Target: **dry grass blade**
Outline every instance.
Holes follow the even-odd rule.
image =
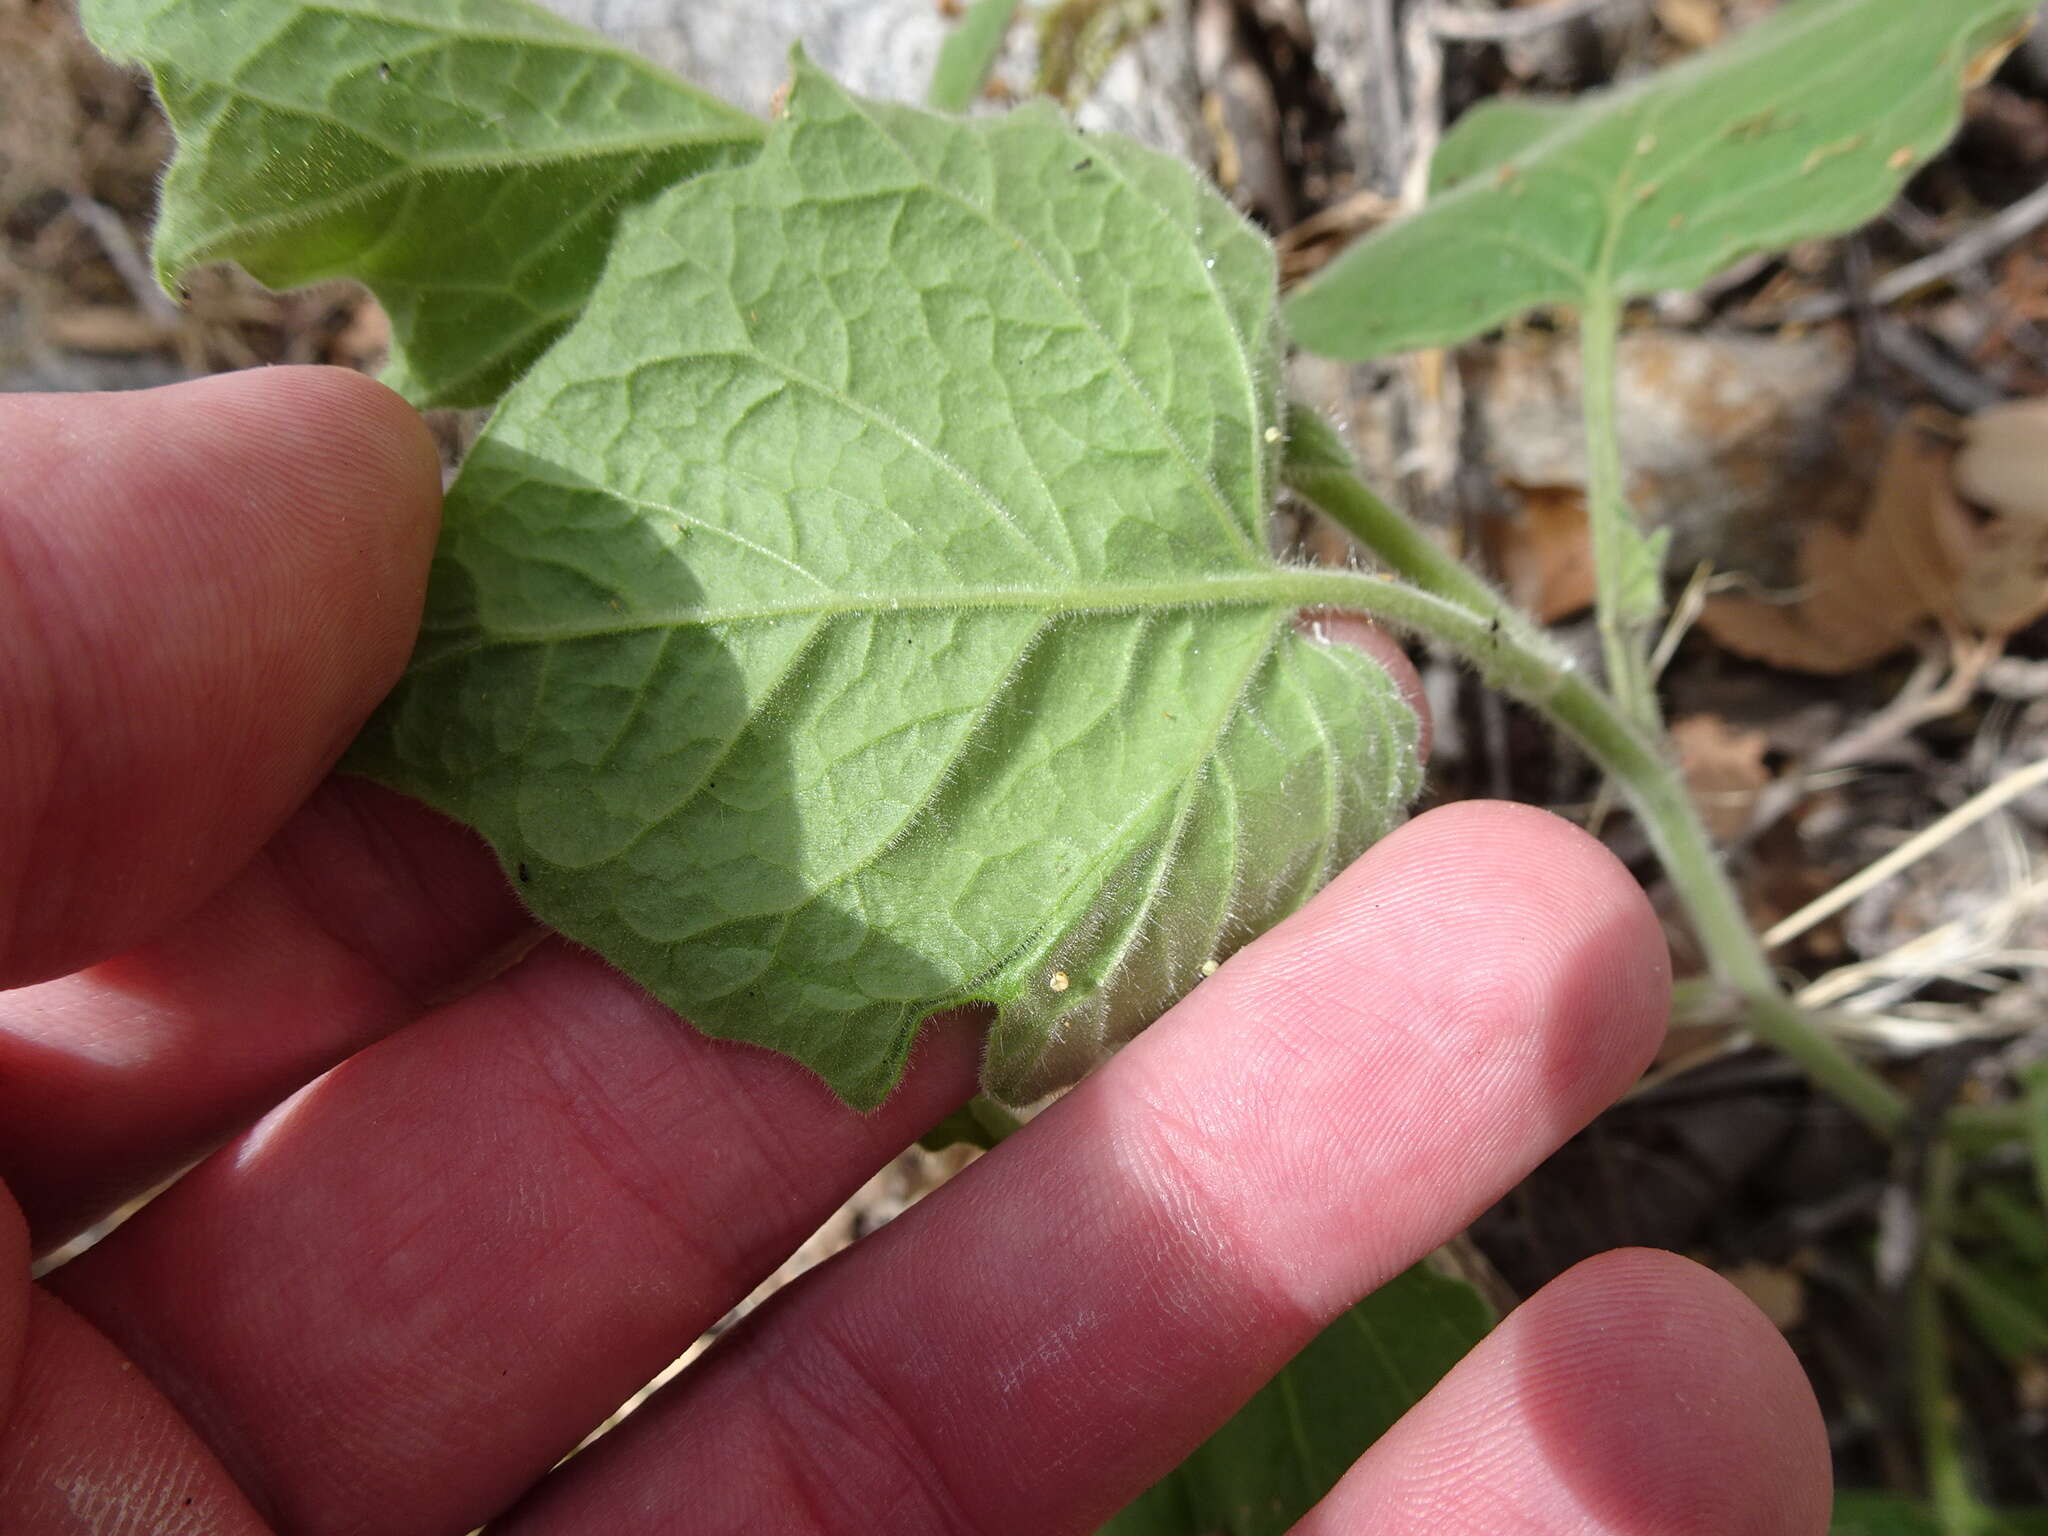
[[[1894,875],[1927,856],[1969,828],[2041,786],[2048,785],[2048,758],[2005,776],[1915,837],[1773,927],[1764,936],[1765,948],[1777,948],[1806,933]]]

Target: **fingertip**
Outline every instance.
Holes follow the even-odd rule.
[[[1256,1016],[1346,1018],[1351,1000],[1374,1000],[1352,1018],[1357,1029],[1383,1033],[1394,1019],[1427,1021],[1428,1036],[1413,1043],[1433,1056],[1441,1093],[1473,1092],[1497,1073],[1536,1061],[1549,1132],[1562,1141],[1639,1077],[1661,1043],[1670,1001],[1670,959],[1661,926],[1642,889],[1608,849],[1580,829],[1547,812],[1504,802],[1470,801],[1428,811],[1381,840],[1303,911],[1245,952],[1225,974]]]
[[[288,596],[324,607],[328,624],[354,636],[344,659],[364,713],[388,691],[410,655],[440,520],[441,472],[438,450],[422,417],[401,396],[365,375],[340,367],[309,365],[249,370],[206,378],[159,393],[149,404],[164,413],[155,434],[193,439],[217,488],[254,487],[265,492],[247,536],[278,543],[290,559],[318,576]]]
[[[14,986],[60,974],[130,947],[198,905],[240,866],[311,790],[403,668],[415,635],[438,525],[439,473],[433,442],[417,415],[390,391],[343,369],[306,367],[252,370],[134,394],[0,398],[0,714],[17,723],[0,752],[0,920],[0,981]]]
[[[1566,1055],[1601,1084],[1602,1106],[1642,1074],[1663,1042],[1671,1005],[1673,968],[1662,924],[1642,886],[1609,847],[1581,828],[1549,811],[1513,802],[1480,800],[1455,803],[1426,812],[1395,834],[1395,856],[1441,872],[1446,919],[1471,925],[1465,934],[1450,926],[1444,934],[1481,952],[1490,942],[1512,948],[1523,938],[1537,951],[1532,971],[1571,988],[1572,1000],[1562,1012],[1579,1023],[1565,1042],[1584,1048]]]
[[[1527,1305],[1519,1382],[1529,1411],[1568,1487],[1586,1508],[1613,1513],[1619,1528],[1786,1536],[1826,1531],[1833,1500],[1826,1426],[1810,1385],[1785,1338],[1743,1294],[1719,1275],[1674,1253],[1626,1248],[1585,1260],[1543,1290]]]
[[[1656,1048],[1669,998],[1669,960],[1653,912],[1626,870],[1594,840],[1556,817],[1510,805],[1472,801],[1426,814],[1379,842],[1302,911],[1243,950],[1075,1096],[1129,1106],[1135,1136],[1172,1140],[1152,1157],[1233,1209],[1250,1256],[1320,1255],[1317,1262],[1252,1282],[1317,1317],[1330,1315],[1452,1235],[1614,1100],[1639,1074]]]
[[[1675,1254],[1623,1249],[1582,1262],[1516,1310],[1360,1461],[1298,1528],[1302,1536],[1331,1536],[1367,1524],[1392,1536],[1491,1536],[1502,1529],[1654,1531],[1674,1536],[1821,1536],[1829,1526],[1833,1492],[1825,1425],[1794,1355],[1769,1322],[1725,1280]]]

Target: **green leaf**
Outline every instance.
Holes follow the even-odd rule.
[[[997,59],[1021,0],[976,0],[942,45],[928,96],[928,105],[938,111],[965,112],[980,94]]]
[[[1623,623],[1636,626],[1650,625],[1661,614],[1663,605],[1662,575],[1671,539],[1670,528],[1661,528],[1646,536],[1631,521],[1616,528],[1621,554],[1613,609]]]
[[[2043,1305],[2040,1275],[2014,1267],[1973,1264],[1956,1255],[1948,1255],[1942,1275],[1978,1335],[2007,1363],[2016,1365],[2033,1357],[2048,1359],[2048,1308]]]
[[[1838,1494],[1829,1536],[1947,1536],[1933,1512],[1923,1503],[1880,1492],[1845,1491]],[[2048,1536],[2048,1509],[2006,1511],[1990,1516],[1990,1536]]]
[[[965,1145],[991,1150],[1021,1128],[1022,1122],[1008,1110],[986,1097],[976,1095],[918,1139],[920,1146],[929,1151],[943,1151],[955,1145]]]
[[[1740,258],[1855,227],[1876,216],[1957,128],[1963,87],[2024,29],[2033,0],[1799,0],[1712,50],[1642,81],[1559,106],[1515,100],[1478,107],[1446,137],[1434,169],[1441,194],[1415,215],[1358,244],[1289,302],[1286,321],[1303,347],[1337,358],[1356,359],[1466,340],[1535,307],[1695,287]]]
[[[1530,97],[1498,97],[1487,100],[1465,114],[1440,145],[1431,163],[1431,196],[1440,196],[1514,158],[1519,153],[1570,122],[1583,108],[1581,101]]]
[[[274,288],[345,276],[365,281],[390,313],[396,342],[388,381],[421,405],[488,405],[571,323],[597,279],[622,211],[691,175],[752,156],[762,130],[756,121],[523,0],[84,0],[84,22],[102,51],[147,65],[178,137],[179,151],[165,182],[153,254],[166,287],[192,267],[231,259]]]
[[[1101,1536],[1281,1536],[1330,1490],[1353,1462],[1483,1338],[1496,1319],[1477,1289],[1423,1265],[1414,1266],[1341,1316],[1183,1464],[1102,1529]]]
[[[862,1107],[891,1090],[923,1018],[954,1003],[994,1004],[984,1082],[1011,1103],[1072,1080],[1390,827],[1418,785],[1414,718],[1375,663],[1297,630],[1303,581],[1267,552],[1267,519],[1277,480],[1280,365],[1272,248],[1183,166],[1118,139],[1080,136],[1047,105],[973,123],[855,101],[801,60],[788,113],[747,168],[697,178],[629,220],[585,316],[508,396],[451,491],[422,641],[409,674],[367,731],[354,764],[482,829],[540,917],[607,956],[708,1032],[786,1051]]]

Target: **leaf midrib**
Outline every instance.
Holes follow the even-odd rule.
[[[552,644],[690,627],[709,628],[820,617],[881,616],[894,613],[957,612],[1027,609],[1052,617],[1233,607],[1305,608],[1327,600],[1327,594],[1307,587],[1301,578],[1315,573],[1275,564],[1270,570],[1247,574],[1205,573],[1166,583],[1084,586],[1057,592],[1031,588],[991,588],[903,594],[837,593],[801,600],[739,608],[677,610],[615,622],[516,629],[482,622],[462,626],[484,632],[478,645],[443,652],[416,666],[435,666],[485,645]]]

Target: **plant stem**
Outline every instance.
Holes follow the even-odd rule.
[[[1947,1336],[1939,1286],[1939,1259],[1952,1224],[1957,1169],[1954,1149],[1940,1142],[1929,1146],[1919,1216],[1921,1253],[1909,1286],[1913,1398],[1920,1429],[1924,1468],[1935,1518],[1945,1536],[1987,1536],[1992,1521],[1973,1489],[1961,1448],[1961,1413],[1949,1379]]]
[[[1600,691],[1586,683],[1530,622],[1344,469],[1320,462],[1290,465],[1289,483],[1411,583],[1413,588],[1354,572],[1302,572],[1305,601],[1357,609],[1447,644],[1479,668],[1488,682],[1540,711],[1581,746],[1630,798],[1687,909],[1716,979],[1746,999],[1754,1033],[1799,1064],[1814,1081],[1887,1137],[1906,1120],[1908,1106],[1886,1082],[1821,1031],[1784,994],[1677,772],[1647,734]]]
[[[1622,310],[1612,295],[1604,292],[1589,299],[1581,316],[1582,406],[1587,448],[1587,510],[1595,563],[1597,621],[1611,689],[1623,716],[1646,728],[1656,728],[1658,715],[1649,669],[1647,635],[1655,614],[1657,571],[1645,568],[1647,551],[1626,498],[1619,439],[1617,365]]]

